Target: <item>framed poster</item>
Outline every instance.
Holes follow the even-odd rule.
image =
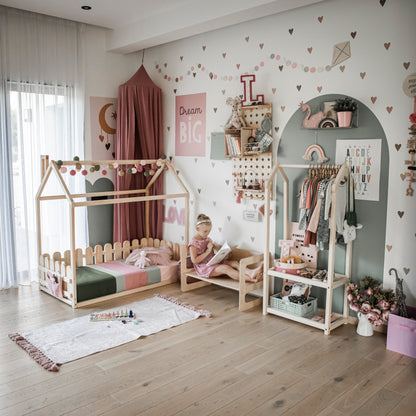
[[[91,153],[96,160],[110,160],[115,158],[114,151],[117,122],[117,98],[90,97],[90,108],[91,130]]]
[[[175,156],[205,156],[205,145],[206,115],[206,93],[199,93],[190,95],[176,96],[175,103]]]
[[[351,166],[351,172],[354,179],[355,187],[355,198],[358,200],[379,201],[380,172],[381,152],[381,139],[358,139],[354,140],[336,140],[336,164],[342,164],[346,160],[350,162]]]

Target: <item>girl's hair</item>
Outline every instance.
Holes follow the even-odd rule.
[[[211,220],[207,215],[203,214],[199,214],[197,218],[196,225],[197,226],[198,226],[202,224],[211,224]]]

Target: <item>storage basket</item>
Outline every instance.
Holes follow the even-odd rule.
[[[313,297],[309,297],[306,303],[302,304],[299,304],[284,300],[283,301],[281,297],[281,293],[280,293],[270,296],[270,306],[275,309],[281,310],[292,314],[298,316],[304,317],[316,314],[317,308],[317,299]]]

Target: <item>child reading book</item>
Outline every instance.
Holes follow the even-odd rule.
[[[199,276],[207,278],[225,275],[235,280],[239,280],[239,263],[237,260],[229,261],[223,259],[217,263],[209,261],[214,258],[214,245],[209,236],[212,226],[210,218],[203,214],[199,214],[196,223],[196,234],[192,239],[188,245],[192,262],[196,272]],[[256,269],[246,269],[245,281],[256,282],[262,279],[262,265]],[[223,246],[220,250],[224,254],[229,248],[228,243],[227,246]]]

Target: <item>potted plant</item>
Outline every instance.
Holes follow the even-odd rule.
[[[344,97],[346,98],[337,99],[333,107],[333,109],[337,112],[338,124],[339,127],[349,127],[351,124],[352,115],[357,109],[357,103],[349,97]]]
[[[373,330],[372,325],[376,326],[380,326],[388,320],[390,311],[396,310],[397,304],[395,293],[391,290],[383,290],[381,284],[371,276],[367,276],[359,282],[359,285],[351,283],[347,286],[347,298],[350,308],[357,312],[359,322],[357,329],[357,334],[365,336],[369,336],[373,335]]]

